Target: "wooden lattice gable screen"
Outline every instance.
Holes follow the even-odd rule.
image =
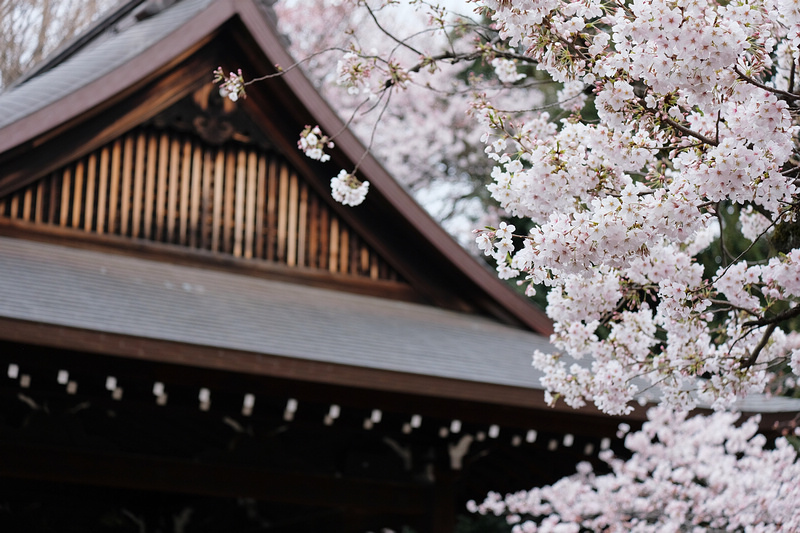
[[[0,216],[41,225],[50,225],[86,233],[113,235],[211,251],[240,258],[266,261],[373,279],[398,280],[398,274],[365,243],[291,167],[281,156],[267,149],[233,141],[216,145],[188,132],[145,126],[137,129],[0,200]]]

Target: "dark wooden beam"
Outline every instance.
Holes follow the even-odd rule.
[[[419,484],[344,478],[314,474],[272,471],[257,467],[223,464],[210,464],[197,461],[56,447],[34,446],[12,443],[0,443],[0,476],[5,477],[131,489],[224,497],[245,497],[273,501],[383,513],[421,515],[426,512],[430,495],[430,487]]]
[[[0,318],[0,340],[5,340],[80,351],[195,367],[296,380],[306,382],[363,388],[379,391],[402,393],[426,397],[484,403],[498,407],[524,408],[551,412],[556,419],[559,413],[586,414],[606,425],[618,423],[621,419],[611,419],[588,406],[577,411],[562,404],[550,409],[546,404],[541,391],[534,389],[437,377],[338,364],[161,340],[4,318]],[[626,420],[644,420],[644,409],[638,408]],[[566,421],[565,428],[574,425],[574,419]]]

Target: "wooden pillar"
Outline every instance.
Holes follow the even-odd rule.
[[[453,533],[456,525],[456,497],[455,484],[459,473],[442,466],[438,466],[434,472],[435,478],[431,503],[432,507],[431,514],[431,525],[430,529],[431,533]]]

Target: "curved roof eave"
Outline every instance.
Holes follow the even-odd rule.
[[[0,155],[28,143],[34,142],[58,127],[91,113],[114,99],[118,95],[150,78],[195,47],[235,14],[234,2],[230,0],[187,0],[175,5],[181,10],[172,12],[169,17],[154,17],[112,35],[102,43],[91,43],[82,54],[77,54],[57,67],[32,78],[0,95]]]

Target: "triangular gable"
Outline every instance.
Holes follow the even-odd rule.
[[[56,227],[93,235],[109,235],[215,252],[219,254],[377,280],[399,280],[397,272],[349,225],[331,209],[332,200],[318,193],[265,138],[249,129],[247,135],[233,125],[241,111],[236,108],[226,110],[210,84],[172,108],[88,154],[69,163],[0,200],[0,217],[30,223],[41,228]]]
[[[234,207],[219,213],[219,235],[214,239],[214,220],[198,232],[203,211],[191,184],[198,183],[202,199],[204,168],[215,169],[219,148],[209,150],[212,163],[199,165],[201,179],[192,181],[193,164],[188,166],[188,189],[179,184],[185,166],[180,162],[171,171],[172,136],[167,137],[164,159],[158,154],[155,162],[145,159],[141,211],[132,208],[137,198],[130,196],[126,212],[121,203],[91,206],[92,216],[74,215],[76,195],[72,192],[64,214],[60,210],[64,195],[44,208],[47,187],[64,189],[65,170],[69,170],[72,190],[78,166],[82,164],[82,187],[94,179],[93,201],[111,194],[111,177],[105,183],[98,168],[90,179],[88,168],[114,158],[115,148],[124,164],[125,142],[133,142],[134,154],[143,134],[145,151],[161,154],[161,130],[138,129],[142,124],[157,126],[152,120],[196,91],[209,85],[210,72],[220,64],[229,69],[241,66],[245,72],[267,74],[294,63],[259,2],[252,0],[185,0],[130,28],[118,28],[107,40],[118,45],[134,32],[152,32],[155,40],[136,55],[118,60],[109,55],[97,72],[81,72],[86,81],[54,101],[36,102],[28,114],[0,128],[0,194],[7,198],[3,213],[50,224],[72,224],[70,231],[98,232],[97,217],[100,212],[107,219],[115,209],[112,228],[105,221],[99,231],[123,233],[121,213],[129,212],[125,236],[132,237],[135,226],[140,234],[187,246],[214,246],[232,255],[260,257],[258,227],[262,238],[274,230],[253,221],[249,232],[247,213],[259,214],[257,198],[255,207],[247,201],[248,174],[269,181],[269,155],[254,152],[256,163],[250,166],[250,147],[233,155],[224,154],[223,173],[229,168],[243,168],[243,177],[230,178],[234,188],[222,197]],[[292,198],[292,169],[297,174],[297,214],[303,205],[301,178],[306,180],[309,203],[315,191],[318,205],[328,198],[328,180],[341,168],[352,169],[358,161],[360,178],[371,181],[369,200],[355,209],[330,204],[331,221],[337,217],[340,228],[339,257],[327,255],[329,270],[332,258],[366,280],[400,278],[414,291],[400,296],[450,309],[486,315],[548,335],[553,326],[543,313],[517,294],[451,239],[366,150],[298,69],[288,69],[282,75],[250,87],[247,100],[236,104],[274,145],[275,153],[284,158],[289,174],[288,196]],[[0,96],[0,105],[20,106],[20,94],[32,94],[48,83],[67,76],[64,72],[96,67],[78,51],[55,67]],[[326,165],[306,158],[295,148],[297,134],[307,124],[319,124],[324,132],[337,134],[331,162]],[[158,166],[166,162],[166,184],[172,171],[178,176],[176,189],[159,188]],[[177,160],[185,149],[194,152],[180,132],[176,141]],[[147,188],[147,164],[155,164],[157,177]],[[347,227],[347,255],[342,248],[342,223]],[[392,288],[371,293],[397,297],[399,292]],[[91,54],[104,47],[105,42],[92,42]],[[373,252],[378,259],[378,279],[374,279]],[[237,196],[236,184],[242,182],[244,194]],[[273,248],[263,243],[260,250],[264,255]],[[380,261],[392,266],[382,275]],[[285,250],[288,263],[290,242],[287,236]],[[82,191],[81,202],[88,207]]]

